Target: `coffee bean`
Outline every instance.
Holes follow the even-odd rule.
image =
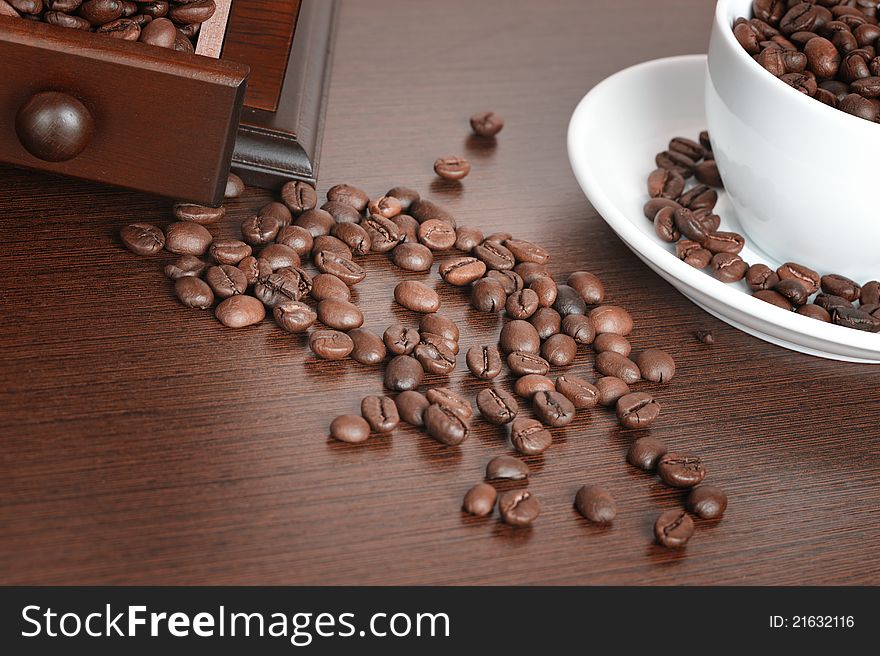
[[[505,308],[508,315],[514,319],[526,319],[530,317],[537,311],[539,304],[537,293],[530,289],[523,289],[510,295],[506,301]]]
[[[618,400],[625,395],[630,393],[630,388],[624,380],[614,376],[603,376],[596,380],[595,386],[599,392],[599,404],[605,406],[615,406]]]
[[[473,409],[469,400],[446,387],[436,387],[427,390],[426,395],[429,402],[434,404],[438,404],[447,408],[466,422],[473,417]]]
[[[89,21],[83,18],[59,12],[46,12],[43,19],[48,23],[70,29],[74,29],[84,31],[89,31],[91,27]]]
[[[592,344],[595,338],[596,333],[592,321],[587,315],[567,315],[562,319],[561,326],[562,332],[571,337],[579,344]]]
[[[541,348],[541,352],[544,358],[554,367],[564,367],[570,365],[575,359],[577,352],[577,344],[573,338],[563,333],[559,333],[551,336],[544,341]]]
[[[372,242],[370,237],[366,230],[361,226],[355,223],[336,223],[331,230],[331,235],[342,242],[353,254],[360,255],[365,255],[370,252],[372,248]]]
[[[678,198],[684,190],[685,184],[685,180],[683,176],[677,172],[662,168],[657,168],[648,176],[647,187],[648,193],[651,198],[666,198],[674,200]]]
[[[840,308],[854,308],[853,304],[849,301],[839,296],[823,293],[818,293],[813,302],[815,305],[831,313]],[[793,281],[789,281],[795,284],[800,284]]]
[[[399,355],[409,354],[413,351],[420,341],[420,334],[416,329],[407,327],[400,323],[396,323],[389,326],[385,331],[383,335],[383,341],[388,350],[392,353]]]
[[[387,197],[391,197],[395,198],[399,201],[402,211],[407,212],[411,205],[420,199],[420,194],[415,190],[411,188],[403,186],[396,186],[389,190],[385,195]]]
[[[862,286],[859,297],[861,305],[876,305],[880,304],[880,282],[876,281],[870,281]]]
[[[425,428],[429,435],[441,443],[452,446],[458,445],[465,441],[469,435],[468,423],[446,406],[432,403],[425,409],[423,417]]]
[[[545,375],[549,372],[550,364],[543,358],[536,354],[520,351],[513,351],[507,355],[507,362],[508,366],[515,375],[520,376],[531,374]]]
[[[733,29],[734,36],[742,47],[751,55],[757,55],[760,51],[759,41],[760,37],[756,29],[749,22],[742,22],[735,25]]]
[[[616,411],[619,422],[626,428],[647,428],[655,422],[660,413],[660,406],[649,393],[636,392],[625,395],[618,399],[616,406]]]
[[[709,330],[700,330],[696,331],[695,335],[699,341],[706,345],[714,345],[715,339],[713,332]]]
[[[648,472],[654,471],[660,458],[666,454],[668,450],[665,444],[659,439],[648,436],[640,438],[633,442],[628,450],[626,458],[631,465]]]
[[[612,333],[603,333],[596,336],[593,342],[593,348],[596,353],[611,351],[618,353],[626,357],[630,355],[632,348],[630,342],[623,336]]]
[[[497,270],[490,270],[486,273],[485,278],[497,281],[503,289],[504,294],[509,295],[524,288],[525,284],[521,276],[514,271],[510,270],[501,271]]]
[[[273,271],[286,268],[295,267],[300,267],[301,263],[301,259],[294,249],[283,244],[274,243],[266,246],[259,252],[259,257],[265,261]]]
[[[786,2],[783,0],[754,0],[752,4],[753,13],[756,18],[768,23],[775,24],[780,20],[786,11]]]
[[[512,395],[501,389],[485,388],[478,393],[477,398],[477,405],[480,412],[483,417],[492,424],[499,425],[507,424],[515,419],[518,413],[518,405],[515,399]]]
[[[265,306],[257,299],[253,297],[239,294],[230,297],[222,301],[215,310],[215,316],[224,326],[232,328],[240,328],[260,323],[265,317]]]
[[[165,231],[165,249],[172,253],[179,254],[202,255],[208,250],[213,238],[210,232],[201,225],[190,222],[177,222],[169,225]]]
[[[410,206],[410,214],[420,223],[424,223],[430,220],[439,220],[451,225],[454,229],[456,226],[456,222],[453,216],[445,209],[433,202],[425,199],[421,199]]]
[[[334,217],[327,211],[319,209],[313,209],[305,212],[297,217],[293,224],[306,230],[314,238],[323,235],[329,235],[331,231],[336,224]]]
[[[373,431],[379,433],[388,433],[398,426],[400,420],[396,406],[393,400],[384,396],[371,395],[363,398],[361,402],[361,413],[363,417],[368,423]]]
[[[661,457],[657,464],[657,471],[663,481],[669,486],[679,488],[689,488],[698,485],[705,477],[705,468],[700,458],[676,453],[668,453]]]
[[[660,197],[661,198],[652,198],[646,202],[643,208],[644,215],[648,220],[653,221],[656,215],[661,209],[669,207],[673,209],[673,211],[681,207],[676,201]]]
[[[437,159],[434,163],[433,168],[436,174],[443,179],[457,181],[463,179],[469,174],[471,167],[467,159],[459,156],[449,156]]]
[[[430,270],[433,263],[433,254],[426,246],[416,243],[405,242],[397,245],[391,252],[391,258],[393,263],[402,269],[409,271],[414,271],[418,272]]]
[[[367,421],[363,417],[355,415],[342,415],[337,417],[331,422],[330,429],[331,436],[335,439],[343,442],[355,444],[364,442],[368,439],[370,432],[370,427]]]
[[[856,93],[850,93],[840,100],[838,105],[838,109],[852,115],[875,123],[878,116],[878,108],[869,100]]]
[[[840,275],[832,274],[821,276],[820,283],[822,291],[831,294],[842,297],[851,302],[858,300],[861,290],[860,286],[855,282],[850,279]]]
[[[371,331],[363,328],[357,328],[348,332],[348,336],[352,339],[353,347],[350,357],[358,363],[366,365],[373,365],[381,363],[384,359],[387,353],[385,345],[380,337]]]
[[[668,147],[669,151],[680,153],[697,162],[705,156],[705,151],[702,145],[686,137],[674,137],[669,143]]]
[[[333,299],[327,299],[318,303],[317,312],[318,319],[325,325],[331,328],[344,331],[348,331],[360,327],[363,323],[364,317],[361,311],[353,304],[348,301]]]
[[[712,253],[706,249],[701,247],[697,242],[687,239],[683,239],[676,244],[676,255],[686,263],[691,266],[698,269],[704,269],[711,263]]]
[[[834,44],[827,39],[817,36],[806,43],[803,48],[809,70],[819,78],[834,78],[837,74],[841,61],[841,56]]]
[[[673,221],[680,234],[688,239],[701,244],[707,239],[708,233],[703,223],[692,210],[685,207],[681,207],[673,211]]]
[[[557,296],[552,307],[564,318],[570,315],[582,315],[587,313],[586,304],[581,294],[575,289],[568,285],[557,285]]]
[[[717,192],[706,185],[697,185],[680,196],[677,200],[683,207],[689,209],[693,212],[699,210],[709,210],[713,209],[717,202]]]
[[[579,513],[591,522],[605,524],[612,522],[616,515],[617,511],[616,503],[610,493],[603,487],[596,485],[583,485],[576,494],[575,505]]]
[[[224,299],[237,294],[242,294],[247,290],[248,284],[245,274],[239,269],[232,265],[220,265],[209,267],[206,271],[205,276],[205,280],[211,288],[214,294],[217,298]]]
[[[350,288],[343,281],[331,274],[321,273],[314,277],[310,294],[312,298],[319,302],[328,299],[334,299],[346,301],[350,300],[351,294]]]
[[[460,251],[469,252],[480,243],[484,240],[483,232],[476,228],[463,226],[459,226],[456,230],[456,239],[454,248]]]
[[[681,238],[681,234],[675,223],[674,214],[675,210],[670,207],[668,208],[663,208],[657,212],[654,218],[654,231],[658,238],[667,243],[675,243]]]
[[[424,370],[421,364],[413,357],[409,355],[398,355],[390,361],[386,367],[384,378],[384,384],[387,389],[399,392],[418,388],[422,381]]]
[[[462,509],[469,514],[480,517],[491,514],[495,505],[497,494],[495,489],[491,485],[484,483],[479,483],[468,490],[463,499]]]
[[[252,256],[248,256],[239,262],[238,267],[244,274],[249,287],[260,280],[268,277],[272,272],[271,268],[265,260],[259,259]]]
[[[723,188],[723,182],[721,178],[720,173],[714,160],[707,160],[697,164],[694,171],[697,181],[706,185],[717,188]]]
[[[384,196],[369,201],[367,208],[368,212],[371,216],[378,216],[389,219],[400,214],[402,210],[402,206],[399,200],[394,197]]]
[[[527,479],[529,474],[529,469],[527,464],[518,458],[507,455],[500,455],[491,459],[487,465],[486,470],[486,478],[489,480],[511,480],[515,481]]]
[[[500,352],[495,346],[474,346],[469,348],[466,357],[467,365],[472,374],[478,378],[485,380],[489,380],[493,379],[499,375],[502,368]]]
[[[316,313],[306,304],[298,301],[288,301],[277,304],[273,309],[273,315],[277,324],[286,331],[293,333],[302,333],[312,326],[317,319]]]
[[[809,294],[813,294],[819,289],[821,277],[814,271],[802,265],[791,262],[787,262],[778,268],[776,272],[780,279],[792,279],[797,280],[805,286]]]
[[[348,259],[330,251],[320,251],[314,258],[314,265],[323,273],[333,275],[349,286],[353,286],[359,283],[366,277],[366,273],[362,267]]]
[[[798,281],[790,279],[781,280],[773,287],[773,291],[777,292],[788,300],[790,304],[797,306],[804,305],[808,299],[808,295],[804,285]]]
[[[455,229],[452,225],[445,221],[440,219],[428,219],[419,226],[418,237],[419,241],[430,249],[436,251],[442,251],[451,249],[454,245],[457,238]]]
[[[425,409],[430,405],[426,397],[422,394],[414,390],[407,390],[402,392],[396,397],[395,402],[399,416],[403,421],[411,425],[419,427],[424,425],[423,417]]]
[[[859,309],[851,308],[838,308],[831,313],[832,321],[835,324],[862,331],[874,333],[880,332],[880,319]]]
[[[173,48],[177,35],[177,29],[172,21],[163,17],[159,17],[147,23],[140,32],[138,40],[147,44],[165,48]],[[240,191],[235,191],[236,187],[233,187],[232,193],[235,195],[230,195],[229,180],[227,182],[227,192],[224,196],[228,198],[240,196],[244,189],[244,184],[238,176],[235,176],[240,187]],[[229,174],[231,179],[233,174]]]
[[[473,285],[471,291],[471,304],[474,309],[483,312],[497,312],[505,305],[507,296],[501,283],[494,279],[489,277],[477,280]]]
[[[368,195],[360,189],[351,185],[345,184],[339,184],[330,188],[327,192],[327,199],[330,201],[340,202],[351,206],[359,212],[363,212],[367,206],[369,199]]]
[[[593,408],[597,405],[599,398],[599,392],[597,388],[580,377],[572,375],[564,375],[557,378],[555,384],[556,391],[564,396],[571,402],[575,409]]]
[[[281,198],[283,202],[293,214],[298,215],[313,209],[317,206],[318,197],[315,189],[311,184],[301,181],[291,181],[284,184],[281,190]]]
[[[797,308],[797,313],[820,321],[827,322],[831,322],[831,316],[828,311],[816,305],[808,304]]]
[[[189,276],[200,277],[207,266],[205,262],[195,256],[189,255],[183,255],[173,263],[168,265],[164,268],[164,272],[167,277],[173,280]]]
[[[694,531],[694,522],[685,510],[674,509],[662,513],[655,522],[654,533],[659,544],[668,548],[679,548],[685,546]]]
[[[504,126],[504,122],[502,117],[492,112],[480,112],[470,117],[470,124],[473,131],[477,136],[489,138],[498,134]]]
[[[359,211],[350,205],[339,201],[327,201],[319,208],[332,216],[332,217],[337,224],[348,223],[352,223],[357,224],[362,220],[363,216]]]
[[[737,233],[729,232],[713,232],[707,236],[702,245],[705,248],[714,254],[721,253],[725,253],[736,254],[740,253],[745,245],[745,239]]]
[[[548,307],[542,307],[528,320],[535,328],[539,335],[540,340],[546,339],[552,335],[559,333],[561,329],[561,319],[558,312]],[[578,315],[569,315],[573,317]]]
[[[603,305],[593,309],[588,316],[597,333],[611,333],[625,336],[631,333],[633,326],[633,320],[630,314],[622,307],[611,305]]]
[[[525,240],[511,239],[506,239],[503,244],[514,256],[517,262],[529,262],[542,264],[546,264],[550,258],[549,252],[543,248],[531,242]]]
[[[211,257],[219,264],[232,265],[236,265],[246,257],[250,256],[252,252],[252,248],[247,244],[239,240],[225,239],[213,241],[209,249]]]
[[[716,253],[712,258],[711,263],[714,276],[722,282],[727,283],[736,282],[743,279],[749,267],[749,265],[738,255],[726,252]]]
[[[698,516],[704,519],[713,519],[720,518],[725,512],[728,502],[727,495],[720,488],[710,485],[700,485],[692,490],[687,499],[686,505],[688,510]]]
[[[445,262],[439,267],[439,272],[444,281],[455,286],[463,286],[471,284],[482,277],[486,271],[486,267],[485,263],[474,257],[460,257]]]
[[[540,513],[540,505],[537,499],[527,490],[514,490],[504,492],[499,496],[498,505],[502,519],[506,524],[517,527],[524,527],[531,526]]]
[[[323,329],[313,331],[309,337],[309,346],[313,353],[319,358],[327,360],[340,360],[346,358],[352,351],[354,347],[352,339],[344,333],[336,330]]]
[[[389,220],[395,225],[399,243],[418,243],[418,229],[420,225],[416,219],[409,215],[405,214],[400,214]]]
[[[542,277],[533,281],[528,288],[537,295],[539,309],[545,309],[550,310],[552,305],[555,303],[558,293],[558,287],[556,283],[552,278],[546,277]],[[559,314],[555,310],[551,310],[558,318]]]
[[[518,274],[524,286],[530,285],[539,278],[544,277],[551,277],[551,273],[546,266],[536,263],[524,262],[513,266],[514,273]]]
[[[432,289],[423,283],[416,281],[404,281],[397,284],[394,290],[394,297],[397,303],[403,307],[415,312],[428,313],[436,312],[440,306],[440,300],[435,290]]]
[[[176,280],[175,285],[175,294],[182,304],[189,308],[206,309],[212,305],[214,301],[214,294],[210,286],[204,281],[197,277],[189,276],[185,276]]]
[[[511,320],[502,327],[499,338],[499,344],[503,353],[509,353],[513,351],[522,351],[532,353],[539,353],[541,343],[539,335],[533,326],[527,322],[522,320]]]
[[[140,255],[152,255],[158,252],[164,248],[166,243],[166,238],[162,230],[154,225],[142,223],[127,225],[120,232],[120,236],[124,246],[133,253]]]
[[[692,177],[696,163],[694,160],[680,153],[673,151],[665,151],[658,154],[655,158],[656,167],[667,169],[676,172],[681,175],[686,179]]]
[[[753,293],[754,297],[785,310],[791,311],[792,307],[790,302],[784,297],[775,291],[769,290],[759,290]]]
[[[445,339],[455,342],[457,342],[460,336],[460,331],[457,325],[449,318],[440,314],[425,314],[420,318],[419,327],[419,331],[423,333],[429,333],[439,335]]]
[[[253,246],[268,244],[275,240],[283,226],[282,221],[279,217],[273,214],[264,215],[260,214],[255,214],[245,219],[241,225],[241,231],[244,241]]]
[[[513,269],[516,264],[516,260],[512,252],[500,243],[486,239],[482,242],[473,248],[471,252],[473,256],[484,262],[488,269],[499,270],[508,270]]]
[[[350,260],[354,258],[351,248],[344,242],[340,239],[331,235],[319,235],[313,239],[313,247],[311,252],[313,256],[322,251],[330,251]],[[350,228],[364,230],[359,226],[354,224],[340,224]],[[339,225],[334,223],[334,228]],[[275,244],[279,246],[284,245]]]
[[[226,213],[225,207],[221,206],[216,208],[198,205],[192,203],[178,202],[173,205],[172,211],[175,217],[179,221],[186,221],[204,225],[215,223],[223,219]]]
[[[423,337],[422,340],[414,349],[413,354],[420,363],[426,372],[434,374],[448,375],[455,369],[456,363],[455,353],[449,348],[440,342],[429,343]]]
[[[536,392],[532,399],[533,405],[533,409],[537,418],[546,424],[555,427],[559,427],[567,425],[573,421],[575,416],[575,407],[569,399],[554,389],[553,391],[540,391]]]
[[[279,303],[290,300],[299,301],[309,294],[311,287],[311,280],[309,276],[303,269],[295,267],[281,269],[255,282],[253,292],[254,296],[268,306],[273,307]]]
[[[517,379],[514,385],[514,391],[519,397],[527,399],[532,399],[537,392],[544,391],[553,391],[555,388],[553,381],[545,376],[537,374],[528,374]]]
[[[552,444],[552,437],[549,431],[536,419],[524,418],[517,418],[513,420],[511,427],[511,442],[518,452],[525,456],[536,455],[544,452]]]
[[[185,24],[204,23],[214,15],[216,8],[214,0],[197,0],[194,2],[183,4],[173,5],[170,9],[168,15],[170,19],[179,24]]]
[[[659,349],[647,349],[636,356],[634,361],[644,379],[652,382],[661,383],[669,382],[675,375],[676,367],[673,358],[667,353]]]
[[[293,249],[299,256],[304,256],[312,251],[314,240],[310,233],[306,229],[299,226],[292,225],[284,227],[280,230],[276,237],[276,243],[285,245]]]
[[[750,288],[754,291],[771,289],[779,280],[779,276],[771,269],[767,265],[758,263],[749,267],[745,277],[746,281]]]

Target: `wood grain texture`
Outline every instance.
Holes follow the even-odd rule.
[[[566,163],[565,130],[570,112],[585,90],[619,68],[650,58],[705,50],[712,4],[699,0],[646,3],[640,0],[513,2],[379,0],[344,3],[327,126],[320,191],[346,180],[379,195],[395,184],[409,184],[452,209],[460,223],[513,232],[552,249],[557,274],[583,268],[602,274],[611,300],[630,309],[636,320],[634,348],[665,347],[677,358],[680,374],[656,392],[665,410],[653,433],[677,449],[704,455],[711,480],[731,493],[727,515],[719,522],[700,522],[686,551],[668,551],[652,544],[651,524],[659,513],[680,503],[683,496],[624,463],[624,452],[636,433],[620,430],[609,412],[593,411],[556,434],[553,448],[531,462],[530,488],[544,502],[542,515],[530,531],[463,516],[458,508],[465,490],[480,479],[489,457],[510,450],[500,431],[477,420],[473,436],[458,449],[447,448],[408,428],[358,447],[330,443],[325,435],[333,413],[357,411],[361,396],[382,391],[380,370],[350,363],[316,363],[300,340],[269,324],[237,332],[224,329],[209,314],[177,305],[160,268],[173,257],[138,258],[122,249],[115,235],[131,221],[169,222],[168,201],[8,168],[0,169],[2,309],[0,313],[0,564],[2,583],[272,583],[477,584],[880,583],[880,491],[879,368],[826,361],[785,351],[738,332],[699,310],[641,264],[614,236],[584,199]],[[370,328],[379,331],[394,319],[414,318],[392,305],[391,288],[400,277],[436,281],[436,275],[399,274],[381,255],[365,258],[370,274],[356,294]],[[607,484],[621,508],[612,528],[595,528],[579,518],[572,505],[576,490],[586,482]],[[501,324],[467,309],[464,293],[440,285],[445,312],[467,327],[462,348],[493,339]],[[498,111],[508,122],[493,148],[468,139],[467,116],[483,108]],[[461,186],[435,181],[430,167],[436,156],[455,153],[469,156],[474,170]],[[269,197],[256,191],[229,205],[230,219],[215,234],[237,235],[236,222]],[[463,351],[452,386],[473,395],[482,385],[464,373]],[[592,377],[592,355],[582,352],[571,371]],[[718,343],[707,348],[692,337],[696,329],[713,329]],[[395,35],[365,44],[365,34]]]

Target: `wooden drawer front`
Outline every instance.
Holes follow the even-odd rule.
[[[246,86],[248,66],[164,49],[20,19],[0,17],[0,146],[0,161],[205,204],[221,203]],[[53,129],[30,115],[34,96],[43,92],[62,92],[51,97],[73,98],[72,104],[83,108],[92,127],[91,136],[83,135],[85,145],[80,153],[65,161],[50,161],[34,155],[32,130]]]

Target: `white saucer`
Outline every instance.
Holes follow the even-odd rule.
[[[744,332],[785,348],[830,359],[867,363],[880,363],[880,336],[811,319],[776,307],[752,297],[745,283],[724,284],[706,272],[697,270],[675,257],[673,245],[661,242],[654,233],[653,224],[644,217],[643,206],[647,199],[646,177],[654,167],[654,154],[663,150],[674,135],[695,138],[707,126],[704,113],[705,55],[692,55],[650,61],[621,71],[598,84],[580,101],[571,118],[568,133],[568,153],[574,173],[593,206],[630,249],[651,268],[704,310]],[[725,193],[720,193],[716,213],[722,217],[721,229],[742,232]],[[748,243],[741,255],[749,263],[763,262],[774,268],[780,265]],[[797,262],[796,252],[789,259]]]

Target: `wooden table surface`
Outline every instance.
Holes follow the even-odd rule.
[[[712,8],[706,0],[609,0],[548,2],[364,0],[343,6],[325,137],[320,193],[336,182],[352,182],[377,195],[396,184],[412,185],[452,209],[460,222],[537,241],[552,250],[557,275],[583,268],[602,274],[611,300],[630,309],[637,323],[634,348],[665,347],[680,364],[676,380],[656,391],[665,411],[651,434],[706,459],[710,481],[728,490],[731,504],[723,521],[700,522],[688,548],[672,552],[652,544],[652,522],[661,511],[679,505],[684,496],[625,464],[624,454],[635,433],[619,429],[610,411],[580,414],[542,457],[531,458],[531,490],[541,498],[544,512],[531,530],[462,515],[461,496],[479,480],[489,457],[510,451],[502,432],[476,419],[472,437],[459,448],[447,448],[408,427],[358,447],[329,442],[326,426],[336,413],[357,412],[361,396],[382,391],[379,368],[315,361],[301,340],[267,322],[250,330],[226,330],[207,312],[183,309],[160,270],[173,256],[139,258],[121,248],[116,232],[130,221],[169,222],[168,203],[161,199],[4,168],[0,172],[2,311],[0,315],[0,582],[25,584],[293,584],[718,584],[880,583],[880,421],[880,368],[825,361],[777,348],[732,329],[698,309],[640,263],[613,235],[584,198],[569,169],[564,141],[569,113],[586,90],[617,69],[654,57],[705,51]],[[398,273],[382,255],[365,258],[370,275],[356,295],[370,328],[381,332],[393,319],[413,320],[390,299]],[[442,286],[443,311],[463,324],[465,336],[453,387],[474,395],[481,386],[464,368],[464,349],[493,339],[502,321],[468,310],[466,293]],[[585,482],[605,484],[621,508],[612,528],[591,527],[572,508],[574,493]],[[493,149],[468,141],[467,116],[483,108],[502,113],[508,123]],[[468,155],[474,170],[460,188],[436,182],[430,167],[437,155]],[[230,220],[215,233],[234,237],[239,219],[269,198],[262,192],[229,203]],[[592,354],[581,351],[571,371],[592,377]],[[691,334],[698,329],[713,329],[717,344],[704,347]],[[135,137],[149,138],[148,131],[132,126]]]

